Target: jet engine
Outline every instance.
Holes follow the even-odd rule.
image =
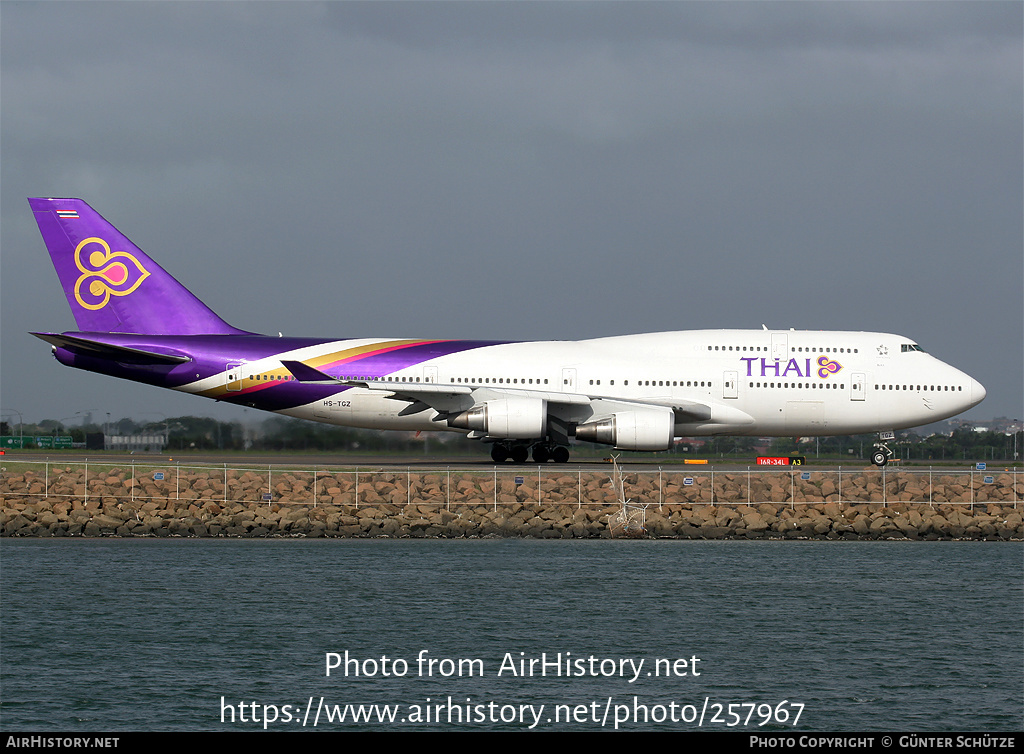
[[[674,413],[670,408],[654,407],[639,407],[633,410],[617,412],[607,417],[576,426],[575,436],[578,440],[610,445],[614,445],[616,449],[652,451],[666,450],[670,447],[674,437]]]
[[[534,439],[543,438],[546,433],[547,407],[544,399],[525,397],[510,397],[487,401],[459,414],[448,417],[447,422],[451,427],[484,432],[490,437],[509,439]]]

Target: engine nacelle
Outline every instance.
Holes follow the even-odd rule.
[[[543,398],[510,397],[487,401],[466,411],[447,419],[448,425],[452,427],[485,432],[489,437],[526,440],[544,438],[546,433],[547,407]]]
[[[602,419],[577,426],[575,435],[578,440],[603,444],[614,445],[616,449],[627,450],[658,451],[670,448],[674,437],[674,412],[669,408],[650,407],[618,412]]]

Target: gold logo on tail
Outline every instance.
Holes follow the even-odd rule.
[[[97,310],[106,306],[112,296],[125,296],[135,291],[150,274],[134,256],[125,252],[111,252],[109,245],[103,240],[97,237],[90,237],[79,243],[75,251],[75,264],[82,274],[75,283],[74,290],[75,298],[82,307],[91,310]]]

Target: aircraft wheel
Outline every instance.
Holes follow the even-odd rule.
[[[547,463],[550,457],[548,449],[545,445],[538,444],[533,447],[532,452],[534,462],[540,464]]]
[[[570,456],[569,448],[562,446],[557,446],[552,452],[552,460],[558,464],[567,463]]]
[[[513,462],[517,464],[525,463],[528,457],[529,449],[524,445],[516,445],[511,450],[511,457]]]
[[[500,444],[496,443],[491,446],[491,458],[496,463],[504,463],[508,458],[509,454],[507,448]]]
[[[883,450],[878,450],[873,453],[871,459],[872,463],[880,468],[886,466],[888,459],[887,455]]]

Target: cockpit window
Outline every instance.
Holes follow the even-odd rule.
[[[901,344],[901,352],[905,352],[904,353],[912,351],[925,352],[923,348],[916,344]]]

